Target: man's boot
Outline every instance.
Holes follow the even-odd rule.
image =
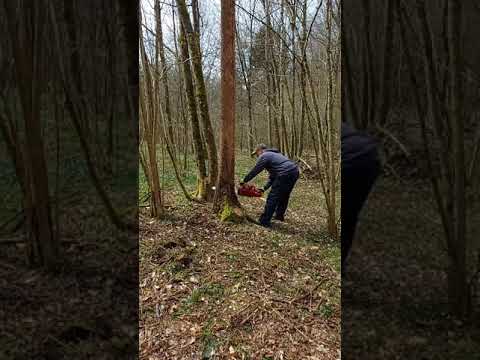
[[[269,222],[267,222],[262,218],[264,217],[260,217],[258,221],[258,224],[263,227],[267,228],[271,228],[272,226],[273,225]]]

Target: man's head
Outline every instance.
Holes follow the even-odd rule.
[[[257,157],[261,155],[267,148],[268,147],[264,144],[258,144],[255,148],[255,149],[251,154],[251,156],[257,156]]]

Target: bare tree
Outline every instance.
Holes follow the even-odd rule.
[[[207,181],[206,156],[205,151],[201,136],[197,110],[197,104],[194,92],[194,87],[192,74],[189,60],[188,45],[186,41],[185,32],[183,24],[180,27],[180,61],[181,63],[187,103],[192,129],[193,144],[195,150],[197,166],[197,188],[195,196],[201,200],[207,200],[207,193],[208,179]]]
[[[141,32],[140,37],[140,47],[143,76],[141,83],[140,110],[140,151],[144,173],[148,183],[151,194],[150,199],[150,213],[152,217],[160,218],[163,214],[163,209],[162,194],[160,186],[160,181],[157,156],[157,146],[159,137],[160,121],[159,117],[161,104],[158,100],[158,85],[160,81],[155,79],[153,74],[158,72],[158,63],[154,64],[149,61],[145,47],[143,34]],[[143,148],[146,147],[146,152]]]
[[[46,56],[45,52],[46,28],[44,20],[47,15],[47,5],[43,1],[14,3],[9,1],[4,1],[3,5],[7,16],[8,29],[10,33],[15,72],[25,131],[25,142],[22,150],[17,153],[16,160],[21,160],[18,156],[22,156],[25,166],[21,168],[17,167],[17,175],[25,176],[21,181],[24,188],[24,207],[27,223],[28,255],[30,263],[44,266],[50,269],[55,267],[59,259],[59,240],[54,232],[51,212],[52,208],[50,196],[44,139],[42,133],[41,111],[42,77],[42,70]]]
[[[177,0],[177,4],[182,25],[190,54],[190,59],[192,66],[195,81],[196,99],[200,117],[203,127],[203,133],[205,137],[205,146],[207,150],[208,158],[208,168],[209,168],[206,187],[206,198],[210,200],[212,193],[212,185],[217,177],[218,171],[218,161],[216,143],[212,124],[210,119],[207,95],[202,63],[202,54],[200,44],[199,34],[192,25],[185,1],[183,0]]]

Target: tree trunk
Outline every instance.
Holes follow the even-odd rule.
[[[276,100],[278,87],[275,80],[276,72],[275,54],[273,50],[274,46],[271,21],[271,0],[263,0],[262,2],[266,16],[266,28],[265,45],[265,58],[266,60],[265,69],[267,81],[267,98],[269,123],[270,145],[281,149],[281,138],[278,118],[277,107],[278,102]]]
[[[200,45],[200,34],[194,31],[186,5],[185,0],[177,0],[177,4],[180,17],[188,44],[195,82],[194,81],[196,98],[199,111],[199,116],[201,120],[203,129],[208,157],[209,170],[207,179],[206,190],[207,199],[210,199],[212,194],[211,189],[212,185],[217,177],[218,171],[218,158],[215,138],[209,114],[208,102],[202,64],[202,57]]]
[[[306,21],[307,17],[307,4],[305,1],[303,5],[302,18],[302,35],[300,41],[301,52],[300,75],[301,102],[300,132],[298,142],[298,156],[301,157],[303,153],[304,147],[304,143],[305,121],[307,106],[306,81],[305,67],[304,65],[307,60],[306,48],[307,36],[307,25]]]
[[[247,66],[244,52],[241,47],[239,41],[238,31],[236,31],[236,38],[237,48],[240,64],[240,68],[242,75],[247,94],[248,120],[247,142],[248,146],[248,151],[251,152],[254,150],[253,117],[252,110],[252,101],[251,76],[251,62],[252,60],[250,55],[249,62],[249,67],[247,70]],[[243,150],[243,132],[242,130],[241,143],[241,150]],[[251,55],[252,47],[252,40],[250,43],[250,53]],[[252,32],[250,32],[250,36],[253,37]]]
[[[54,269],[58,263],[60,250],[59,245],[59,240],[55,235],[52,219],[48,176],[41,119],[41,103],[42,83],[40,79],[40,70],[46,54],[44,53],[46,36],[44,22],[47,6],[43,1],[25,2],[21,11],[20,27],[15,26],[18,18],[17,9],[12,2],[7,1],[4,6],[8,14],[7,18],[13,50],[14,65],[25,130],[25,149],[23,153],[25,162],[25,211],[27,220],[28,232],[27,231],[29,260],[31,264],[43,266],[49,269]]]
[[[236,195],[234,179],[235,177],[235,74],[235,53],[234,49],[235,27],[235,9],[234,0],[223,0],[221,4],[221,32],[222,36],[221,57],[221,131],[220,162],[221,166],[217,181],[214,202],[214,208],[216,212],[220,212],[220,217],[222,221],[235,221],[243,218],[244,214]]]
[[[453,310],[458,316],[463,317],[469,315],[471,311],[470,303],[471,297],[468,281],[468,273],[469,269],[468,256],[471,249],[468,243],[466,228],[466,215],[465,142],[464,119],[462,112],[462,62],[460,49],[461,39],[461,26],[460,22],[461,14],[461,0],[448,0],[448,46],[449,68],[449,100],[448,104],[449,120],[452,131],[454,187],[453,191],[454,207],[454,237],[456,246],[452,267],[449,272],[450,300]]]
[[[188,46],[186,41],[184,28],[182,24],[180,27],[180,61],[182,65],[183,74],[188,110],[192,127],[192,131],[193,143],[196,156],[197,168],[197,188],[195,196],[200,200],[207,200],[207,172],[205,162],[205,152],[201,137],[200,128],[197,111],[197,106],[194,91],[193,81],[189,59]]]
[[[138,136],[138,102],[139,86],[138,63],[139,62],[138,49],[140,9],[138,1],[124,0],[119,1],[121,16],[124,26],[124,36],[126,39],[126,50],[127,74],[128,92],[126,98],[131,117],[131,119],[134,129],[134,136]]]
[[[140,45],[141,59],[144,76],[143,80],[143,84],[140,88],[142,95],[140,99],[140,121],[143,128],[141,139],[145,141],[147,146],[148,158],[144,163],[146,169],[145,176],[147,177],[151,194],[150,201],[150,215],[155,218],[160,218],[163,214],[163,210],[162,195],[157,160],[157,147],[159,123],[159,113],[158,109],[161,105],[156,101],[154,81],[152,74],[152,66],[147,58],[145,46],[143,38],[143,31],[140,34]]]
[[[375,115],[374,111],[376,103],[376,94],[375,90],[376,86],[376,77],[374,61],[374,57],[373,55],[375,52],[373,48],[371,36],[371,13],[370,0],[362,0],[362,9],[364,13],[366,38],[365,50],[365,54],[364,58],[365,62],[365,69],[367,72],[365,79],[367,81],[366,90],[368,89],[368,96],[364,98],[366,102],[364,110],[365,110],[364,127],[366,128],[373,120],[374,122]]]
[[[328,198],[327,202],[328,206],[328,232],[334,239],[338,239],[337,204],[336,205],[337,185],[337,169],[335,157],[338,151],[337,142],[335,136],[338,132],[339,126],[335,126],[334,108],[335,102],[335,95],[334,87],[336,79],[335,72],[335,67],[333,63],[332,15],[333,13],[332,4],[332,0],[327,0],[326,6],[327,16],[326,24],[327,30],[327,44],[326,48],[327,64],[327,75],[328,79],[327,94],[326,127],[328,148],[327,176],[328,189],[327,194]]]
[[[379,124],[382,126],[386,123],[390,107],[391,81],[391,65],[393,53],[393,43],[394,21],[394,14],[396,10],[396,0],[385,0],[385,31],[384,52],[382,68],[382,77],[381,79],[378,93],[381,101],[375,118],[375,125]]]
[[[163,86],[164,97],[163,95],[164,103],[164,109],[167,132],[167,138],[170,147],[169,151],[172,153],[173,159],[176,159],[176,154],[174,145],[175,143],[175,139],[173,131],[173,123],[171,107],[169,83],[168,85],[167,67],[164,48],[162,27],[161,12],[159,0],[155,0],[156,34],[157,32],[156,41],[157,39],[156,50],[158,55],[159,67],[160,72],[156,74],[157,78],[159,76]]]

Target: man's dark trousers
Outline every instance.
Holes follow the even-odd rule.
[[[342,222],[341,226],[342,264],[342,270],[345,270],[345,262],[351,249],[352,243],[354,237],[359,214],[380,172],[381,167],[376,150],[364,155],[360,158],[348,163],[342,163],[341,190],[342,203],[341,204],[341,218]]]
[[[262,225],[269,226],[274,213],[276,219],[283,219],[288,206],[290,195],[299,177],[299,171],[297,170],[293,172],[285,175],[277,176],[273,181],[271,190],[267,198],[264,212],[260,218],[260,222]]]

